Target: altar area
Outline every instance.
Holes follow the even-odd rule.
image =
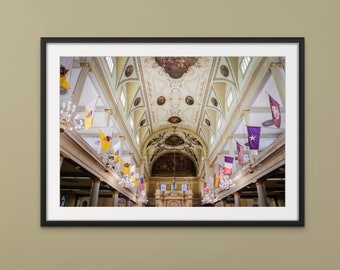
[[[177,186],[176,182],[172,182],[171,185],[171,190],[166,190],[166,189],[165,185],[158,185],[160,186],[156,189],[155,196],[155,206],[158,207],[192,207],[193,198],[193,194],[190,183],[188,186],[186,184],[182,185],[182,190],[177,190]]]

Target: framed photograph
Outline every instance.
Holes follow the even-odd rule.
[[[59,38],[43,37],[41,41],[41,226],[304,226],[304,38],[297,37],[289,38]]]

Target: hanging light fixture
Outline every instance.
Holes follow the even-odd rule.
[[[204,196],[202,198],[202,204],[213,204],[214,198],[214,193],[211,193],[210,184],[205,182],[204,187]]]
[[[67,129],[72,132],[84,128],[84,119],[79,119],[79,113],[75,116],[74,116],[76,108],[76,105],[72,104],[70,100],[67,105],[67,107],[65,102],[61,104],[60,113],[60,132],[64,132]]]
[[[141,205],[142,204],[146,205],[148,202],[147,195],[146,197],[146,192],[144,189],[143,191],[139,193],[138,201]]]
[[[119,183],[123,188],[127,188],[128,189],[133,190],[134,186],[133,181],[132,183],[131,179],[128,174],[123,175],[118,181]]]
[[[210,194],[205,194],[202,198],[202,204],[213,204],[214,198],[214,194],[212,193]]]
[[[229,190],[230,188],[235,186],[235,182],[233,178],[229,175],[224,175],[221,180],[220,183],[219,188],[223,190]]]

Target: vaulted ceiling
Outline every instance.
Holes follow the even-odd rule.
[[[113,144],[123,139],[122,155],[131,158],[131,163],[139,164],[143,159],[150,174],[152,166],[160,156],[175,152],[188,158],[194,163],[198,174],[207,159],[209,163],[218,162],[219,155],[225,153],[235,155],[235,140],[243,145],[247,144],[246,124],[262,127],[261,134],[260,150],[271,144],[285,130],[285,116],[283,102],[274,79],[268,68],[275,59],[257,57],[248,62],[246,72],[241,72],[242,57],[165,57],[118,57],[62,58],[61,63],[71,71],[68,77],[72,90],[61,96],[61,102],[66,102],[71,99],[77,104],[77,112],[80,118],[84,118],[84,109],[87,104],[96,99],[96,108],[92,129],[77,131],[92,148],[99,152],[99,140],[98,129],[108,127],[113,129]],[[268,93],[282,105],[282,128],[275,128],[270,121],[272,117],[268,99]],[[112,72],[108,61],[112,61]]]

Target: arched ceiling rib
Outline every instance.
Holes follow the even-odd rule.
[[[98,128],[110,125],[119,126],[116,119],[120,111],[120,124],[126,125],[125,129],[115,128],[113,142],[116,143],[121,135],[131,137],[129,143],[133,142],[135,149],[139,149],[139,156],[146,157],[147,162],[153,161],[168,151],[177,151],[190,156],[195,161],[198,169],[202,164],[202,158],[214,157],[217,152],[222,153],[228,152],[227,137],[233,135],[233,140],[245,145],[247,141],[245,125],[242,115],[242,110],[246,109],[250,110],[248,117],[252,125],[258,125],[263,127],[261,134],[261,147],[268,145],[284,131],[285,111],[282,107],[282,129],[276,129],[271,126],[263,126],[266,121],[271,119],[271,115],[267,92],[271,94],[281,105],[282,103],[272,75],[265,73],[258,75],[262,68],[267,72],[263,58],[253,58],[248,69],[252,77],[248,74],[242,75],[239,69],[240,57],[194,57],[190,60],[185,57],[163,57],[157,62],[155,57],[114,57],[115,67],[114,77],[110,77],[113,82],[110,91],[118,105],[109,109],[102,97],[98,100],[93,127],[87,131],[78,131],[90,144],[98,142]],[[83,93],[79,104],[80,112],[101,90],[88,77],[84,83]],[[175,135],[185,142],[183,144],[173,145],[166,144],[166,140]],[[120,99],[122,90],[125,94],[126,102],[124,107]],[[111,115],[107,114],[107,109],[111,110]],[[127,129],[131,133],[125,135]],[[133,122],[131,128],[130,118]],[[260,83],[256,84],[258,79]]]

